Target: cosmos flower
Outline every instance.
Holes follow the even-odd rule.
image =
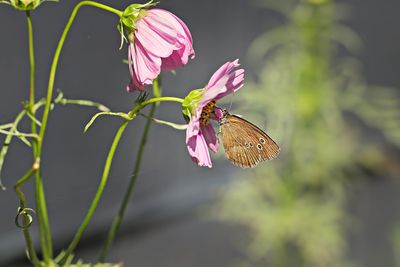
[[[132,31],[129,35],[129,40],[128,57],[131,80],[127,87],[127,91],[140,90],[144,90],[145,85],[150,85],[155,78],[160,74],[161,70],[173,70],[186,64],[189,59],[193,59],[195,55],[193,48],[193,41],[189,30],[183,21],[173,14],[165,10],[153,8],[155,9],[142,9],[137,13],[135,13],[134,26],[132,26]]]
[[[186,143],[189,154],[194,162],[201,166],[212,167],[209,149],[216,153],[218,149],[218,139],[209,119],[220,120],[222,116],[222,112],[220,108],[216,107],[216,102],[220,99],[239,90],[243,86],[244,80],[244,69],[233,69],[240,65],[237,60],[226,63],[215,72],[204,89],[193,90],[187,97],[183,105],[183,113],[190,118],[186,133]]]

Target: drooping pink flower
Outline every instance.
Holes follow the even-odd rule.
[[[212,164],[208,148],[215,152],[218,150],[218,139],[214,130],[214,129],[210,123],[210,119],[218,120],[221,118],[222,114],[221,110],[216,107],[216,101],[228,95],[237,91],[243,86],[244,80],[244,70],[242,69],[233,70],[240,65],[237,58],[235,61],[226,63],[215,72],[206,86],[200,100],[198,100],[197,105],[193,108],[186,132],[186,143],[189,154],[194,162],[201,166],[212,167]]]
[[[143,10],[140,17],[135,24],[135,30],[130,37],[130,43],[128,51],[128,57],[131,80],[127,87],[127,91],[140,90],[144,90],[145,85],[150,85],[155,78],[160,74],[161,70],[173,70],[186,64],[189,59],[193,59],[195,56],[191,34],[184,22],[176,16],[168,11],[154,8],[149,10]]]

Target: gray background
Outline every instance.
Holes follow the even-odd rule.
[[[212,170],[195,166],[188,157],[184,143],[184,133],[154,124],[152,129],[137,187],[120,235],[110,254],[110,260],[122,260],[129,266],[228,266],[242,256],[234,243],[242,236],[236,227],[198,219],[199,208],[205,208],[219,186],[231,180],[230,174],[237,170],[224,160],[216,161]],[[116,118],[100,118],[86,135],[82,133],[83,127],[96,110],[88,108],[58,106],[51,114],[44,148],[43,173],[51,224],[57,249],[65,245],[85,214],[99,182],[106,154],[120,121]],[[175,75],[166,74],[163,82],[165,94],[183,97],[189,90],[203,86],[217,67],[228,60],[240,58],[244,68],[249,68],[245,55],[250,43],[258,34],[277,25],[281,20],[275,13],[256,7],[253,1],[239,0],[221,1],[170,0],[162,2],[161,6],[175,13],[185,21],[191,30],[197,57]],[[86,6],[78,14],[62,53],[55,85],[70,98],[88,98],[104,103],[116,111],[129,111],[137,94],[127,94],[124,89],[129,79],[128,67],[120,62],[126,57],[126,49],[119,51],[119,36],[116,30],[117,16]],[[350,194],[349,211],[365,225],[350,235],[351,255],[363,266],[394,266],[393,255],[386,235],[388,227],[400,217],[399,181],[394,176],[362,183]],[[360,58],[364,65],[364,74],[369,83],[400,87],[400,33],[399,0],[353,0],[348,2],[354,11],[347,23],[359,33],[365,43]],[[2,4],[0,8],[0,74],[2,86],[0,90],[0,122],[4,123],[12,120],[21,108],[20,104],[28,95],[28,72],[27,30],[25,15]],[[104,236],[104,231],[115,212],[129,178],[144,120],[136,120],[129,126],[117,151],[108,186],[76,256],[89,261],[95,259],[98,245]],[[13,184],[31,165],[31,153],[17,140],[11,147],[3,174],[4,182],[10,189],[0,193],[0,266],[21,266],[25,263],[22,234],[15,226],[13,221],[18,204],[16,196],[11,189]],[[61,32],[76,1],[61,0],[60,3],[46,3],[33,13],[36,48],[36,90],[41,97],[45,94],[50,63]],[[158,117],[182,123],[178,105],[166,104],[157,111]],[[132,1],[101,1],[122,9]],[[33,182],[23,187],[28,196],[32,197]],[[35,200],[29,198],[29,202],[32,207]]]

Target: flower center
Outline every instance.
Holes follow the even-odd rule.
[[[216,100],[213,100],[208,103],[207,104],[207,105],[203,107],[199,121],[202,126],[206,126],[209,122],[210,117],[214,112],[216,105]]]

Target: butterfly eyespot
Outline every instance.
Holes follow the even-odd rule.
[[[251,143],[249,143],[250,148],[254,147],[255,146]]]
[[[264,138],[260,138],[259,140],[261,144],[265,144],[265,142],[266,142]]]
[[[263,148],[261,144],[257,144],[257,148],[258,150],[262,150]]]
[[[245,147],[248,148],[252,147],[252,144],[250,143],[245,143]]]

